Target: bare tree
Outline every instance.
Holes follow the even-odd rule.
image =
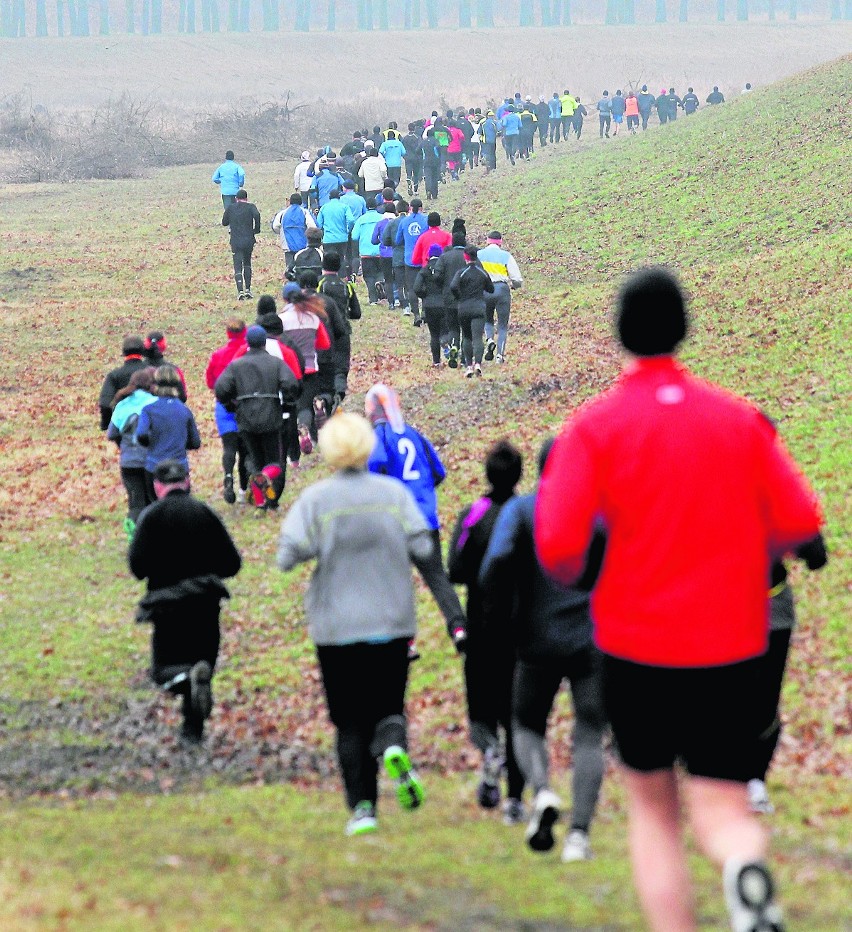
[[[179,33],[195,33],[195,0],[180,0],[179,5],[178,28]]]
[[[478,28],[492,28],[494,25],[494,0],[477,0],[476,11],[476,20]]]
[[[205,32],[213,32],[217,33],[220,31],[219,10],[218,0],[201,0],[201,6],[202,28]]]
[[[421,0],[404,0],[404,29],[420,28],[421,22]]]
[[[262,8],[263,30],[266,31],[277,32],[280,28],[280,13],[279,0],[262,0]]]
[[[311,8],[310,0],[296,0],[295,15],[295,20],[294,27],[296,31],[307,32],[310,30]]]
[[[606,24],[631,24],[635,23],[635,0],[607,0],[605,19]]]
[[[24,37],[26,33],[26,9],[24,0],[3,0],[0,4],[0,36],[11,38]]]

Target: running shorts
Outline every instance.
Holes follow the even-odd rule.
[[[725,666],[690,668],[667,668],[639,664],[604,655],[604,691],[606,708],[620,757],[626,767],[641,773],[673,768],[679,762],[690,775],[745,783],[752,777],[754,748],[760,733],[760,704],[754,695],[761,657]]]

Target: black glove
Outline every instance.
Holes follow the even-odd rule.
[[[809,570],[818,570],[827,564],[827,552],[821,532],[816,537],[797,548],[795,552],[797,556],[805,562]]]
[[[457,652],[462,655],[465,653],[467,644],[468,636],[466,627],[461,624],[456,624],[450,632],[450,637]]]

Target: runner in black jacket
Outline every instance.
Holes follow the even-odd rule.
[[[485,293],[494,293],[494,284],[477,260],[478,249],[469,245],[465,251],[466,266],[455,274],[450,284],[450,290],[458,302],[458,316],[462,334],[462,359],[468,378],[482,375],[481,364],[484,352],[484,342],[483,338],[486,313]]]
[[[267,353],[265,348],[267,333],[262,327],[254,325],[247,330],[248,352],[229,364],[214,385],[215,398],[231,410],[235,410],[238,428],[246,452],[253,483],[267,487],[264,468],[275,464],[281,468],[269,498],[269,506],[276,507],[286,480],[286,461],[281,445],[281,427],[285,405],[295,402],[299,392],[298,382],[292,371],[282,360]]]
[[[234,274],[239,301],[252,298],[251,287],[252,271],[251,260],[256,234],[260,233],[260,215],[255,205],[248,202],[248,196],[244,188],[237,192],[235,203],[226,206],[222,220],[222,225],[230,228],[230,243],[233,255]]]
[[[536,494],[513,499],[502,511],[492,533],[479,573],[479,584],[484,593],[487,624],[502,632],[507,623],[517,646],[512,708],[514,747],[520,769],[537,795],[526,839],[533,850],[546,851],[554,846],[552,827],[559,815],[560,801],[549,785],[548,753],[545,741],[546,722],[563,679],[569,680],[574,711],[573,753],[572,822],[563,853],[564,862],[589,859],[588,832],[596,807],[604,771],[603,738],[606,721],[603,701],[600,656],[593,644],[588,591],[600,565],[604,542],[601,533],[593,539],[587,572],[577,587],[565,588],[543,572],[534,553],[533,522]],[[543,467],[553,442],[551,438],[544,445],[539,456],[539,473]]]
[[[129,568],[138,579],[147,579],[147,593],[140,604],[137,620],[153,622],[151,676],[155,682],[183,698],[183,735],[188,741],[199,742],[203,735],[204,722],[212,708],[211,678],[218,656],[220,600],[230,596],[221,579],[236,575],[241,567],[241,557],[223,524],[210,508],[190,495],[188,471],[180,462],[168,460],[158,464],[154,479],[157,501],[142,512],[129,552]]]
[[[461,345],[460,330],[458,315],[458,301],[450,287],[456,273],[465,267],[466,233],[460,230],[452,233],[452,244],[450,249],[445,251],[436,264],[434,272],[436,283],[440,284],[443,290],[444,316],[444,326],[441,339],[449,368],[457,368]]]
[[[433,368],[441,368],[441,338],[444,327],[444,312],[443,283],[435,276],[435,270],[443,251],[441,246],[434,242],[429,248],[427,265],[418,272],[414,284],[415,294],[421,299],[423,312],[430,335],[430,346]]]
[[[144,344],[142,338],[137,336],[126,336],[122,343],[122,352],[124,359],[122,365],[110,371],[105,378],[99,396],[100,428],[103,432],[108,429],[112,415],[113,407],[113,401],[117,392],[127,386],[133,373],[150,365],[144,354]]]
[[[508,796],[504,811],[506,823],[513,824],[524,819],[521,797],[525,780],[516,763],[512,739],[511,700],[515,652],[508,629],[486,628],[482,592],[478,580],[481,562],[500,511],[512,498],[522,470],[521,454],[509,442],[500,440],[490,451],[485,462],[486,476],[490,487],[484,496],[462,511],[458,517],[449,548],[449,573],[452,583],[467,585],[467,636],[464,667],[471,740],[483,755],[482,773],[477,793],[478,802],[484,808],[496,808],[500,799],[500,776],[505,765],[508,779]],[[500,747],[498,726],[502,727],[506,736],[505,755]]]

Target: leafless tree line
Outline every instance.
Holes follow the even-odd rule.
[[[363,30],[461,28],[491,28],[498,25],[555,26],[599,20],[612,25],[704,18],[748,20],[753,17],[797,19],[800,15],[852,21],[852,0],[393,0],[294,0],[194,0],[169,0],[165,8],[163,0],[124,0],[121,27],[125,33],[157,34],[176,28],[181,33],[248,32],[259,27],[263,32],[325,30],[334,31],[339,27]],[[0,0],[0,36],[12,38],[25,36],[34,13],[34,35],[85,36],[92,34],[110,35],[115,19],[115,0],[55,0],[48,5],[48,0]]]

